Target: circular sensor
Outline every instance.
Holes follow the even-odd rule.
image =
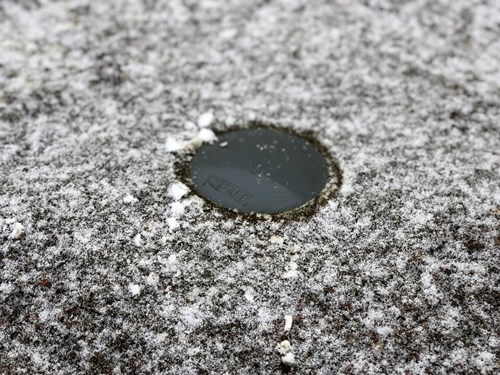
[[[295,134],[272,128],[251,128],[229,131],[220,135],[217,142],[203,145],[197,150],[190,163],[189,175],[197,192],[216,205],[246,213],[265,213],[270,214],[288,211],[303,205],[321,193],[328,181],[329,171],[327,160],[309,141]]]

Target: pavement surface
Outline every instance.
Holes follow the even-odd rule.
[[[1,0],[0,5],[0,374],[496,374],[499,368],[500,76],[500,3],[496,0],[333,0],[249,1],[245,0],[91,1]],[[343,182],[338,193],[306,216],[249,218],[212,207],[185,186],[176,166],[187,160],[190,150],[220,131],[256,121],[314,135],[340,164]]]

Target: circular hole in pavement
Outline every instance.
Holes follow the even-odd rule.
[[[319,200],[329,181],[333,181],[328,192],[337,191],[341,182],[340,170],[337,165],[320,144],[312,139],[307,139],[290,131],[267,127],[256,127],[231,130],[218,134],[218,141],[211,144],[204,144],[196,150],[189,164],[188,173],[192,187],[197,193],[217,206],[249,214],[259,213],[264,214],[275,214],[290,211]]]

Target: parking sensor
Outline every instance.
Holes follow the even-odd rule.
[[[285,212],[303,205],[321,193],[329,178],[328,165],[327,160],[312,143],[296,134],[274,128],[252,128],[229,131],[220,135],[217,142],[202,145],[195,153],[189,165],[189,174],[195,190],[201,195],[216,205],[246,213],[262,213],[269,214]]]

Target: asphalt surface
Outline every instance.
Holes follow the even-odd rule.
[[[499,333],[500,97],[500,4],[497,0],[341,1],[84,1],[0,1],[0,374],[498,374]],[[192,192],[178,168],[201,142],[213,140],[214,132],[246,126],[254,121],[313,135],[338,163],[342,173],[341,189],[302,215],[278,217],[249,217],[216,209]]]

